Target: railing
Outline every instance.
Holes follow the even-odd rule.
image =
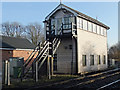
[[[46,40],[44,43],[39,43],[37,46],[28,58],[23,66],[23,75],[21,76],[25,77],[28,72],[32,69],[34,75],[34,70],[35,72],[34,68],[36,61],[38,64],[38,69],[36,70],[40,71],[39,70],[47,58],[49,54],[49,44],[50,46],[49,41]],[[47,30],[46,32],[47,38],[51,39],[50,38],[50,36],[53,36],[52,40],[51,44],[52,42],[52,54],[54,55],[56,51],[60,44],[61,40],[61,38],[57,37],[55,37],[55,30]],[[70,24],[62,24],[62,26],[58,32],[57,35],[61,36],[62,35],[66,32],[63,31],[69,31],[70,29],[70,33],[71,35],[76,34],[76,25],[72,23],[68,23]],[[34,60],[33,59],[36,54],[39,50],[39,52],[37,56],[36,56]]]
[[[39,42],[39,43],[35,48],[28,58],[25,62],[23,66],[24,67],[26,67],[31,61],[36,54],[40,47],[41,44],[43,44]]]
[[[76,34],[76,28],[76,24],[75,24],[71,22],[72,23],[63,24],[62,22],[62,35],[66,34],[69,35],[70,34],[72,36],[74,34]],[[74,33],[74,32],[75,32],[75,33]]]
[[[69,35],[76,34],[77,30],[76,32],[76,24],[75,24],[71,22],[72,23],[65,23],[67,24],[62,23],[61,26],[61,27],[58,31],[56,35],[55,33],[55,25],[54,28],[50,30],[48,28],[46,31],[46,37],[48,38],[51,37],[55,37],[53,36],[58,35],[62,34],[60,35],[66,35],[64,34],[68,35],[71,34]],[[62,32],[59,34],[60,30]]]
[[[46,41],[42,44],[43,43],[38,44],[36,48],[35,49],[28,58],[26,62],[23,66],[22,78],[26,76],[26,75],[33,67],[33,66],[38,59],[38,57],[39,59],[41,55],[42,56],[43,51],[44,53],[44,49],[45,51],[47,46],[48,48],[47,44],[48,46],[48,42]],[[39,46],[38,48],[39,44],[41,47],[40,48],[40,52],[39,50],[40,54],[39,52],[38,54],[34,60],[33,59],[33,58],[36,54],[38,51]],[[33,53],[34,51],[34,55]],[[43,47],[43,48],[42,49],[42,47]],[[37,49],[37,50],[36,51],[36,49]],[[30,57],[31,57],[31,58],[30,59]]]

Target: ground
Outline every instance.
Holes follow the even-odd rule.
[[[12,79],[11,84],[10,86],[4,85],[3,84],[3,88],[22,88],[20,87],[25,88],[27,88],[41,86],[50,84],[55,83],[62,81],[63,81],[75,78],[79,77],[79,75],[55,75],[51,78],[53,79],[49,79],[46,77],[45,76],[38,80],[40,81],[36,82],[34,81],[36,80],[31,79],[23,80],[21,83],[20,79]]]
[[[48,87],[52,88],[50,87],[55,88],[70,87],[73,85],[75,85],[75,87],[89,87],[89,89],[92,85],[93,86],[95,87],[96,85],[96,88],[103,84],[103,86],[106,85],[106,84],[118,79],[120,79],[120,73],[119,69],[117,72],[114,72],[102,75],[102,72],[107,72],[108,70],[112,70],[116,68],[109,68],[109,69],[102,71],[93,72],[82,76],[80,75],[56,75],[52,76],[52,79],[48,79],[48,77],[44,76],[40,78],[38,82],[34,82],[36,81],[32,79],[29,79],[23,80],[21,83],[20,79],[11,79],[11,84],[10,86],[4,85],[3,86],[4,89],[8,89],[9,87],[9,89],[18,88],[27,88],[28,90],[31,89],[37,88],[39,89],[41,87],[47,88],[46,87],[50,88]],[[117,86],[120,88],[120,86],[118,86],[119,83],[119,81],[117,85],[114,86]],[[77,86],[76,86],[78,83],[81,83],[81,86],[80,84]],[[91,84],[86,84],[86,83],[90,83]],[[84,84],[86,85],[83,85]]]

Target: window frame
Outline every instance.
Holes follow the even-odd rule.
[[[93,33],[97,33],[97,29],[96,24],[93,23]]]
[[[87,56],[86,55],[82,55],[82,66],[87,66]],[[84,57],[84,58],[83,59],[83,57]]]
[[[83,18],[83,30],[86,30],[87,32],[87,20],[84,20]]]
[[[101,26],[97,25],[97,34],[100,34],[100,27]]]
[[[82,18],[78,18],[77,25],[78,23],[78,28],[81,29],[83,29],[83,19]]]
[[[97,64],[100,65],[101,63],[101,58],[99,54],[97,57],[98,61]]]
[[[106,55],[103,55],[103,64],[106,64]]]
[[[95,60],[94,56],[95,55],[90,55],[90,66],[94,65],[94,58]],[[92,57],[92,58],[91,59],[91,57]]]
[[[101,27],[101,35],[105,36],[104,35],[104,29],[105,28]]]

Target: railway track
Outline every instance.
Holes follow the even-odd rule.
[[[54,84],[50,84],[45,86],[39,86],[34,88],[34,89],[43,88],[53,88],[64,89],[79,88],[94,88],[99,90],[106,87],[104,86],[106,85],[119,79],[120,79],[120,68],[118,68],[116,69],[107,71],[98,73],[96,74],[85,76],[77,78],[64,81],[55,83]]]
[[[118,70],[113,70],[115,71],[111,71],[103,74],[101,73],[92,77],[91,76],[86,78],[82,80],[77,81],[77,83],[75,83],[72,85],[67,86],[63,88],[93,88],[97,89],[107,84],[107,83],[114,82],[116,80],[120,79],[120,71]]]
[[[120,88],[120,79],[119,79],[115,81],[105,85],[97,89],[97,90],[106,89],[119,88]]]

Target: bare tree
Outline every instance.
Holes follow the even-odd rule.
[[[26,34],[28,35],[26,35],[29,40],[35,45],[39,44],[37,43],[39,42],[44,41],[44,34],[43,36],[44,32],[43,34],[43,29],[41,25],[37,23],[33,23],[35,24],[31,24],[27,26],[26,27]]]
[[[109,58],[116,59],[120,59],[120,42],[118,42],[118,43],[110,47],[109,52]]]
[[[13,23],[5,22],[7,23],[3,23],[2,26],[2,35],[6,36],[15,37],[20,37],[29,39],[35,46],[36,44],[37,46],[38,42],[44,41],[43,29],[41,25],[37,23],[29,24],[31,25],[24,26],[16,22],[11,22]]]
[[[18,37],[23,37],[24,36],[24,32],[25,30],[24,26],[16,22],[11,22],[13,23],[5,22],[7,23],[3,23],[2,26],[2,34],[5,36]]]

